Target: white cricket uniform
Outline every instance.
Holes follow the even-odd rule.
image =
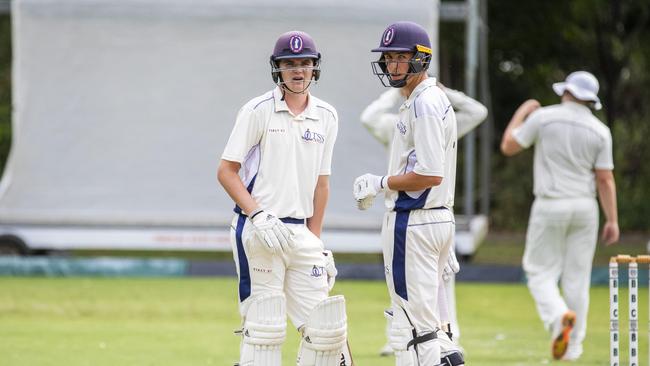
[[[360,118],[362,123],[377,140],[388,148],[391,142],[395,131],[395,124],[399,115],[393,112],[397,105],[404,101],[399,89],[395,88],[391,88],[380,95],[379,98],[370,103],[363,111]],[[460,91],[446,88],[443,91],[448,98],[456,115],[457,127],[457,138],[459,139],[474,129],[486,119],[488,112],[486,107],[479,102],[469,97]]]
[[[398,88],[391,88],[383,93],[374,101],[367,106],[362,113],[360,118],[363,124],[378,141],[388,147],[396,130],[395,124],[398,120],[398,114],[392,112],[400,102],[405,101]],[[484,105],[459,91],[444,87],[443,91],[448,98],[456,115],[457,129],[458,140],[474,129],[487,118],[488,111]],[[441,322],[451,324],[451,329],[455,339],[461,335],[456,313],[454,283],[454,276],[450,276],[449,280],[441,282],[440,286],[445,288],[440,294],[439,306]],[[454,250],[452,245],[450,253]]]
[[[593,115],[588,107],[574,102],[565,102],[561,104],[541,108],[532,113],[521,126],[513,131],[513,137],[524,149],[535,143],[534,164],[534,188],[535,200],[532,207],[527,234],[523,265],[528,281],[528,286],[534,298],[542,321],[549,327],[569,309],[576,311],[577,318],[571,335],[570,347],[581,347],[586,331],[586,320],[588,311],[591,268],[597,240],[598,224],[598,209],[594,169],[613,170],[611,133],[605,125]],[[562,296],[557,284],[561,280]]]
[[[337,137],[338,117],[335,108],[310,94],[306,109],[299,115],[295,116],[290,112],[279,88],[275,89],[249,101],[239,111],[236,122],[221,159],[241,163],[240,175],[244,184],[260,207],[277,215],[293,231],[296,247],[289,253],[270,255],[253,234],[250,221],[237,206],[232,223],[231,242],[239,279],[240,314],[246,315],[247,300],[253,296],[274,291],[284,292],[287,300],[287,314],[296,328],[302,326],[315,305],[328,296],[327,275],[324,269],[323,242],[306,228],[305,220],[313,215],[314,192],[319,175],[330,175],[333,146]]]
[[[421,175],[443,177],[441,185],[417,192],[409,192],[386,190],[385,203],[388,210],[383,221],[382,238],[386,278],[394,312],[404,311],[418,336],[433,332],[440,324],[437,307],[438,287],[454,235],[455,226],[453,211],[457,146],[457,129],[455,115],[448,98],[436,84],[435,78],[429,78],[419,84],[400,108],[390,151],[388,175],[402,175],[412,171]],[[437,342],[426,342],[418,345],[419,362],[423,365],[433,365],[439,362],[440,352]]]

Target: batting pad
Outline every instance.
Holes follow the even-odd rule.
[[[439,344],[441,353],[443,355],[454,353],[458,353],[463,354],[463,349],[459,345],[455,344],[443,330],[439,329],[436,331],[437,337],[435,341]]]
[[[245,317],[243,328],[241,332],[242,340],[240,351],[240,366],[281,366],[281,348],[286,336],[286,301],[283,293],[271,293],[262,295],[252,298]]]
[[[408,344],[413,338],[413,326],[411,325],[402,309],[393,309],[392,314],[385,311],[384,313],[389,322],[390,327],[389,336],[389,343],[394,351],[396,363],[397,366],[413,366],[418,365],[417,359],[414,348],[407,349]]]
[[[318,303],[311,313],[307,321],[302,330],[302,338],[298,355],[298,366],[340,366],[343,358],[342,353],[344,345],[346,345],[347,329],[347,321],[345,309],[345,298],[341,295],[329,297]]]

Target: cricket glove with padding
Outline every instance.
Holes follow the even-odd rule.
[[[371,207],[374,201],[376,195],[384,191],[387,187],[387,176],[379,176],[371,174],[365,174],[355,179],[353,187],[353,193],[354,197],[357,202],[357,207],[361,210],[365,210]]]
[[[451,247],[450,250],[446,265],[443,269],[443,273],[442,275],[443,281],[447,282],[451,279],[453,275],[459,272],[460,268],[459,263],[455,254],[455,250]]]
[[[328,290],[331,291],[334,286],[336,277],[338,273],[337,268],[336,270],[334,258],[332,252],[329,250],[323,250],[323,254],[325,257],[325,264],[324,268],[327,274]]]
[[[251,220],[253,227],[254,233],[264,248],[272,254],[279,252],[289,251],[294,245],[293,238],[293,234],[289,228],[276,216],[271,212],[262,210],[252,215]]]

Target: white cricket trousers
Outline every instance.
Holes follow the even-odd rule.
[[[321,301],[328,297],[327,273],[324,268],[325,264],[322,241],[317,237],[303,224],[284,223],[294,232],[295,247],[289,253],[278,253],[271,255],[259,241],[253,233],[252,224],[245,215],[235,215],[232,222],[231,231],[231,242],[239,280],[239,306],[240,314],[243,318],[247,312],[249,300],[255,296],[271,292],[283,292],[286,298],[287,310],[287,315],[297,330],[304,324],[313,308]]]
[[[442,280],[442,271],[447,261],[447,257],[454,238],[455,228],[454,215],[449,209],[419,209],[403,212],[387,212],[384,217],[382,228],[382,239],[386,281],[390,296],[393,312],[404,312],[418,337],[433,332],[440,326],[438,311],[438,298],[439,284]],[[430,341],[418,344],[417,349],[419,365],[435,365],[439,363],[440,352],[438,342]]]
[[[586,333],[586,322],[589,304],[589,293],[592,264],[598,235],[598,204],[594,198],[551,199],[545,198],[536,198],[532,207],[527,233],[523,264],[529,289],[535,301],[539,316],[549,331],[554,321],[570,309],[576,312],[576,322],[571,335],[570,344],[578,346],[582,344]],[[560,281],[562,293],[557,285]]]

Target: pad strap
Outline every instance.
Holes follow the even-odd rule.
[[[455,366],[464,365],[464,359],[461,353],[459,352],[454,352],[447,355],[442,356],[441,359],[441,365],[448,366]]]
[[[412,346],[417,346],[417,343],[418,344],[433,340],[437,338],[436,332],[435,331],[433,332],[427,333],[421,336],[414,336],[414,338],[407,343],[407,350]]]

